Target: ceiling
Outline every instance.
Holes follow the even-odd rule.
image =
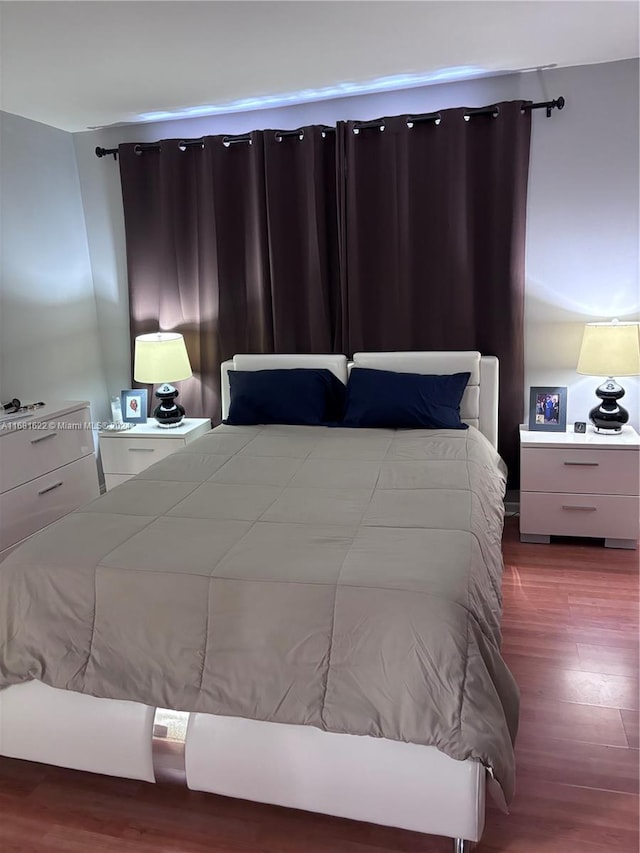
[[[625,0],[512,0],[460,2],[371,2],[367,0],[320,2],[236,0],[232,2],[101,0],[35,2],[0,2],[0,107],[4,110],[70,131],[141,120],[140,115],[206,105],[224,112],[237,100],[315,90],[299,97],[316,98],[327,96],[321,89],[346,83],[362,83],[397,74],[427,74],[453,68],[469,76],[550,65],[567,66],[638,57],[638,3]]]

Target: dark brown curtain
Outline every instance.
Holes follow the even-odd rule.
[[[500,357],[500,450],[515,479],[518,466],[518,426],[523,414],[523,323],[525,219],[531,116],[519,101],[500,104],[498,114],[475,115],[465,121],[465,108],[442,111],[440,123],[416,122],[410,128],[407,116],[384,118],[379,126],[358,129],[354,122],[338,124],[338,161],[345,175],[339,227],[342,295],[342,349],[349,354],[362,350],[477,350]]]
[[[307,127],[302,130],[303,139],[298,136],[280,136],[272,132],[264,132],[267,218],[269,242],[268,252],[272,285],[274,351],[284,353],[329,353],[340,350],[335,330],[341,298],[338,273],[338,247],[336,205],[336,160],[335,133],[325,133],[321,127]]]
[[[160,328],[184,333],[195,376],[182,384],[181,397],[190,414],[219,417],[219,362],[239,352],[344,352],[349,355],[358,350],[477,350],[500,357],[500,448],[515,481],[517,474],[517,426],[523,414],[523,311],[525,214],[531,116],[520,101],[500,104],[496,114],[471,115],[464,108],[442,111],[440,123],[416,122],[410,128],[407,116],[385,118],[381,125],[358,129],[353,122],[339,123],[335,134],[314,125],[292,135],[263,130],[250,134],[250,142],[230,142],[225,136],[206,137],[202,144],[185,146],[178,140],[164,140],[157,147],[122,145],[119,150],[125,214],[132,336]]]
[[[251,133],[249,142],[230,143],[226,136],[206,137],[201,145],[184,145],[178,140],[162,140],[157,147],[123,144],[119,150],[126,233],[132,352],[135,335],[159,329],[183,333],[195,376],[179,384],[182,402],[191,416],[210,416],[219,421],[219,363],[238,352],[333,352],[339,303],[334,138],[314,127],[301,129],[301,135],[278,137],[273,130]]]

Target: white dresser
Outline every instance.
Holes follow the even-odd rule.
[[[155,419],[151,419],[145,424],[138,424],[127,430],[117,431],[102,430],[99,434],[99,441],[106,488],[108,491],[144,470],[152,464],[181,449],[210,430],[212,425],[210,419],[198,418],[186,418],[179,426],[169,429],[159,427]]]
[[[588,424],[586,434],[576,434],[570,426],[566,433],[533,431],[520,426],[521,468],[520,516],[520,539],[526,542],[549,542],[550,535],[603,538],[607,547],[637,548],[640,524],[640,438],[632,427],[626,425],[620,435],[599,434]]]
[[[36,411],[29,417],[0,423],[0,552],[18,542],[99,495],[99,488],[89,405],[87,402],[67,402],[50,403]]]

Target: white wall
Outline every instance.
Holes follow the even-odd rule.
[[[598,402],[593,392],[599,380],[574,373],[585,321],[614,318],[639,319],[640,302],[638,274],[639,199],[638,64],[637,60],[554,71],[568,103],[558,121],[536,121],[530,168],[526,268],[525,362],[527,366],[527,385],[569,385],[568,410],[569,420],[586,419],[589,409]],[[638,378],[620,379],[628,394],[621,403],[628,409],[635,427],[639,426]]]
[[[637,319],[640,305],[638,286],[638,60],[497,77],[246,113],[140,125],[121,126],[74,135],[97,300],[100,336],[110,394],[129,385],[128,315],[124,234],[118,167],[112,160],[98,160],[93,153],[96,146],[113,147],[124,141],[153,141],[163,138],[197,137],[203,134],[238,133],[261,128],[294,128],[302,125],[426,111],[456,106],[480,106],[497,101],[522,98],[537,101],[565,95],[567,106],[548,120],[540,110],[533,117],[528,213],[525,340],[526,354],[525,399],[529,385],[563,384],[569,386],[568,420],[584,419],[596,399],[592,392],[598,381],[575,373],[583,322],[614,317]],[[623,380],[634,425],[639,427],[637,378]]]
[[[23,401],[90,400],[94,419],[107,419],[109,407],[97,336],[98,324],[93,284],[73,141],[70,134],[11,114],[0,113],[0,246],[1,250],[0,299],[0,397],[4,400],[17,396]]]

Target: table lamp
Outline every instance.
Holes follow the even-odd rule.
[[[636,322],[621,322],[614,320],[610,322],[589,323],[585,325],[577,369],[580,374],[609,377],[596,390],[596,394],[602,402],[590,411],[589,416],[597,432],[611,434],[620,433],[623,425],[629,420],[628,412],[618,403],[626,391],[615,381],[614,376],[640,375],[640,324]]]
[[[135,340],[134,369],[134,380],[141,383],[152,384],[161,383],[155,393],[161,402],[152,413],[159,427],[167,428],[177,427],[184,419],[185,409],[175,401],[179,393],[175,387],[169,383],[190,378],[192,372],[183,336],[178,333],[158,332],[137,336]]]

